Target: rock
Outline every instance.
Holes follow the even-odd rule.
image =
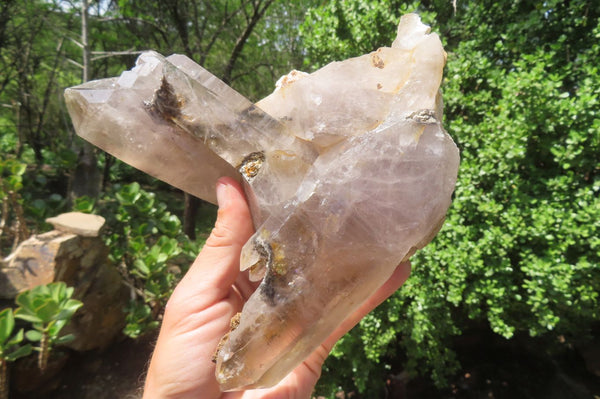
[[[49,232],[31,237],[20,243],[16,250],[5,259],[9,261],[0,268],[0,297],[12,299],[22,292],[54,281],[61,281],[60,277],[70,279],[71,275],[76,274],[77,264],[69,260],[82,256],[83,252],[80,246],[82,240],[74,234],[65,233],[54,230]]]
[[[71,333],[75,335],[76,339],[66,344],[69,348],[79,351],[87,351],[93,349],[102,349],[108,347],[118,337],[125,326],[125,315],[124,310],[129,301],[129,291],[125,285],[119,272],[111,265],[107,265],[98,269],[95,275],[81,280],[75,286],[75,296],[83,302],[84,306],[77,311],[69,323],[64,329],[65,334]],[[88,288],[84,295],[79,296],[76,289],[89,284]]]
[[[62,231],[55,230],[34,236],[23,242],[17,248],[8,258],[8,263],[0,267],[0,298],[14,298],[20,293],[40,285],[62,280],[69,286],[74,287],[73,297],[82,301],[84,306],[77,311],[70,324],[62,331],[75,334],[75,340],[67,344],[70,348],[81,351],[106,347],[119,335],[125,324],[125,315],[123,310],[129,301],[129,291],[123,283],[121,275],[108,260],[108,249],[101,238],[93,236],[81,236]],[[54,217],[62,227],[70,231],[78,230],[87,235],[97,234],[103,223],[103,218],[89,218],[80,216],[94,216],[81,214]],[[73,225],[74,220],[83,220],[88,223],[78,227]]]
[[[392,47],[329,65],[309,75],[297,72],[281,79],[276,92],[254,105],[185,56],[175,55],[165,58],[153,52],[141,55],[135,68],[114,79],[91,82],[68,90],[65,94],[77,133],[121,159],[168,182],[214,202],[213,182],[222,174],[231,175],[232,166],[241,174],[257,232],[242,249],[241,268],[261,284],[243,308],[239,321],[218,347],[216,375],[222,390],[238,390],[273,386],[304,360],[336,327],[387,280],[398,264],[429,242],[440,228],[451,200],[459,164],[458,149],[441,125],[443,105],[439,90],[446,56],[439,38],[412,13],[402,18]]]
[[[101,229],[105,225],[105,220],[102,216],[77,212],[70,212],[68,213],[64,213],[58,216],[46,219],[47,223],[52,224],[55,229],[63,232],[75,234],[85,237],[98,237]]]

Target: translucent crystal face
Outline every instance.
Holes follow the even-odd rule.
[[[402,17],[393,45],[347,61],[332,63],[309,75],[295,71],[280,80],[276,92],[254,105],[183,55],[165,58],[155,53],[142,54],[135,68],[114,79],[90,83],[67,90],[66,99],[78,134],[129,163],[180,188],[214,202],[214,181],[224,174],[243,180],[257,231],[241,251],[241,268],[261,285],[249,299],[216,353],[216,376],[223,391],[273,386],[298,365],[354,310],[388,279],[398,263],[429,242],[440,228],[451,199],[459,163],[458,149],[441,125],[443,107],[439,90],[446,56],[439,39],[414,13]]]
[[[242,254],[242,268],[250,268],[252,278],[263,281],[242,311],[238,326],[228,335],[217,356],[217,377],[224,390],[266,387],[276,384],[314,350],[344,319],[385,282],[399,262],[430,241],[441,226],[454,188],[459,160],[458,149],[439,123],[442,119],[442,104],[439,92],[445,57],[439,38],[414,15],[403,16],[398,29],[399,35],[391,48],[381,48],[371,54],[328,65],[312,74],[288,76],[275,92],[256,105],[283,123],[295,136],[311,143],[318,154],[291,198],[273,210],[244,248]]]

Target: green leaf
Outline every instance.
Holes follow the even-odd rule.
[[[53,342],[58,345],[59,345],[71,342],[75,339],[75,336],[72,334],[68,334],[58,338]]]
[[[150,274],[150,269],[143,260],[139,259],[136,259],[134,262],[134,266],[142,275],[146,276]]]
[[[39,306],[35,309],[36,314],[44,323],[48,323],[55,320],[61,309],[60,310],[59,304],[54,301],[50,298],[47,298],[44,303]]]
[[[68,321],[76,311],[82,304],[79,300],[69,299],[73,292],[73,288],[68,286],[63,282],[57,282],[46,285],[39,286],[29,291],[22,294],[17,298],[17,302],[23,306],[15,310],[15,317],[28,321],[35,324],[37,330],[47,330],[57,323],[58,319]],[[55,328],[56,333],[60,330]],[[62,326],[64,323],[58,323]]]
[[[32,346],[29,344],[27,344],[6,355],[5,358],[7,361],[12,362],[20,358],[30,355],[32,351]]]
[[[13,337],[8,340],[7,345],[8,346],[13,346],[18,344],[23,340],[24,332],[23,334],[23,329],[20,329]]]
[[[16,298],[15,301],[17,305],[21,306],[21,309],[17,309],[17,311],[15,311],[15,315],[19,310],[22,314],[22,312],[27,312],[31,307],[31,299],[29,295],[29,291],[28,291],[20,293]]]
[[[76,198],[74,201],[73,207],[73,211],[83,212],[84,213],[92,213],[94,209],[95,205],[95,200],[86,196],[81,196],[83,197]]]
[[[41,341],[42,337],[42,333],[40,331],[34,330],[29,330],[25,333],[25,337],[30,341],[35,342]]]
[[[40,323],[44,322],[41,318],[35,315],[29,313],[21,308],[17,308],[14,314],[16,318],[33,323]]]
[[[7,341],[11,334],[14,328],[15,322],[13,312],[11,308],[8,308],[0,312],[0,347]]]
[[[69,319],[60,319],[54,321],[48,325],[47,332],[49,336],[53,340],[57,338],[59,334],[62,329],[69,321]]]
[[[60,312],[56,317],[57,320],[61,320],[70,319],[77,310],[83,306],[83,304],[80,300],[70,299],[64,303]]]
[[[124,186],[120,191],[116,193],[116,197],[121,204],[126,205],[133,205],[141,196],[140,189],[140,185],[136,182]]]
[[[48,289],[49,289],[52,300],[57,304],[61,302],[63,298],[67,298],[72,295],[68,291],[66,283],[62,282],[56,282],[47,285]]]
[[[13,161],[11,167],[11,174],[19,176],[23,175],[26,170],[26,164],[18,162],[19,161]]]

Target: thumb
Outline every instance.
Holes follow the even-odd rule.
[[[219,206],[216,223],[200,254],[196,263],[217,264],[223,265],[231,268],[232,263],[237,265],[236,269],[239,269],[239,258],[242,247],[248,239],[253,234],[253,229],[250,212],[242,189],[239,184],[230,178],[220,178],[216,186],[217,198]]]
[[[197,301],[200,296],[207,306],[227,295],[239,272],[239,259],[242,247],[253,233],[253,227],[250,212],[242,189],[236,181],[230,178],[221,178],[217,183],[216,188],[219,207],[216,223],[202,250],[178,286],[176,291],[190,293]]]

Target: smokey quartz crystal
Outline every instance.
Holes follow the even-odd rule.
[[[451,201],[459,163],[458,149],[442,126],[442,102],[440,88],[446,56],[439,38],[413,14],[407,14],[400,21],[397,38],[390,47],[381,48],[369,54],[328,65],[311,74],[294,71],[281,79],[273,93],[255,105],[186,57],[177,54],[166,58],[152,51],[141,55],[136,66],[119,77],[89,83],[66,90],[67,104],[78,134],[124,161],[189,192],[214,203],[214,183],[222,174],[237,178],[244,183],[256,230],[241,252],[241,268],[260,284],[215,352],[216,376],[223,391],[268,387],[274,385],[303,361],[334,329],[389,278],[396,266],[430,241],[440,228]]]

